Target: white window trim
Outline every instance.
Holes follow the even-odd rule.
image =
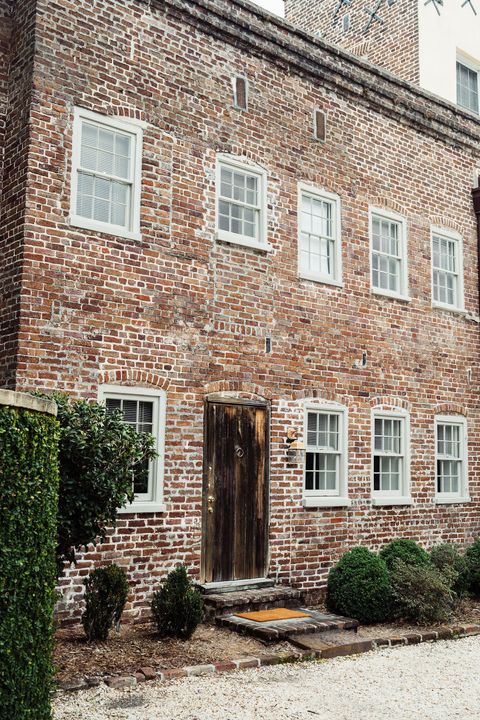
[[[467,420],[464,416],[458,415],[436,415],[435,420],[434,434],[435,440],[435,466],[434,471],[435,493],[435,503],[440,504],[466,503],[471,501],[468,490],[468,445]],[[459,482],[460,489],[460,493],[439,493],[437,482],[437,452],[438,448],[437,441],[437,434],[438,424],[451,424],[460,425],[462,429],[461,436],[461,445],[462,475]]]
[[[408,253],[407,222],[405,217],[399,214],[383,209],[371,206],[369,208],[369,237],[370,279],[370,286],[372,294],[384,296],[409,302],[411,299],[409,295],[408,276]],[[401,233],[400,246],[401,251],[400,272],[400,292],[395,292],[385,289],[374,287],[373,282],[373,220],[375,216],[385,220],[399,224]]]
[[[103,384],[98,387],[98,401],[104,404],[107,398],[116,397],[132,396],[136,399],[143,399],[148,400],[157,399],[157,414],[155,419],[158,430],[155,440],[154,448],[158,456],[152,462],[152,500],[146,501],[135,501],[118,510],[118,514],[151,512],[162,512],[166,510],[166,506],[164,502],[163,487],[165,444],[166,396],[165,391],[159,389],[136,386],[128,386],[109,384]]]
[[[431,233],[431,297],[432,307],[443,309],[461,314],[465,314],[464,301],[464,277],[463,254],[463,238],[459,233],[432,225],[430,235]],[[458,275],[458,301],[456,305],[452,305],[434,300],[434,278],[433,255],[433,240],[434,236],[440,237],[449,240],[455,241],[457,249]]]
[[[216,164],[215,220],[215,233],[216,239],[222,241],[268,252],[274,250],[267,240],[268,235],[267,212],[267,174],[265,170],[257,165],[248,163],[245,159],[234,156],[223,154],[218,154]],[[259,229],[259,239],[258,241],[249,237],[229,232],[219,228],[219,214],[218,210],[221,173],[221,168],[225,166],[255,175],[259,178],[259,204],[260,208]]]
[[[398,410],[386,410],[381,407],[372,408],[371,417],[371,489],[372,505],[376,506],[407,505],[413,505],[410,486],[411,482],[410,473],[410,426],[409,413],[405,410],[399,408]],[[401,480],[401,487],[398,494],[382,491],[374,491],[374,456],[375,420],[379,418],[389,418],[402,420],[403,432],[403,476]]]
[[[478,62],[472,58],[459,52],[457,52],[455,67],[456,68],[457,62],[472,71],[476,73],[477,77],[478,105],[478,110],[476,111],[465,107],[459,104],[458,99],[458,93],[456,96],[456,104],[462,111],[469,112],[476,116],[480,113],[480,62]],[[456,82],[455,87],[457,94],[457,74],[455,78]]]
[[[72,226],[135,240],[141,240],[140,225],[140,208],[142,169],[143,128],[147,126],[145,122],[130,119],[126,120],[122,118],[103,115],[77,107],[74,111],[74,118],[72,142],[71,182],[70,203],[70,211],[69,224]],[[130,213],[130,230],[124,227],[78,216],[75,211],[77,199],[78,179],[78,169],[80,165],[81,143],[81,125],[83,120],[89,120],[102,125],[108,128],[131,134],[135,139],[135,151],[132,158],[134,164]]]
[[[351,501],[348,497],[348,409],[344,406],[337,403],[321,402],[306,402],[304,408],[304,420],[305,456],[302,475],[303,493],[303,506],[307,508],[324,507],[350,507]],[[305,490],[305,469],[307,446],[307,416],[309,411],[315,412],[335,413],[340,415],[341,427],[339,433],[339,440],[342,450],[339,462],[339,486],[338,493],[330,495],[313,490],[309,491]]]
[[[341,199],[339,195],[324,190],[300,181],[298,185],[297,214],[298,261],[298,272],[299,278],[313,281],[336,286],[343,287],[342,272],[342,246],[341,223]],[[306,194],[333,204],[333,217],[335,225],[334,250],[334,275],[331,276],[320,273],[311,273],[301,269],[300,249],[301,249],[301,204],[302,194]]]

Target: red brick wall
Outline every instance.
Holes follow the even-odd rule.
[[[338,45],[412,83],[419,84],[418,13],[417,1],[411,0],[396,1],[390,8],[385,0],[378,10],[378,19],[371,20],[371,16],[366,13],[366,9],[373,10],[378,2],[366,3],[362,0],[351,0],[350,4],[339,7],[339,0],[285,0],[285,18],[296,26],[316,35],[328,42]],[[350,22],[347,30],[344,29],[344,19],[348,16]]]
[[[146,4],[124,0],[62,0],[62,4],[38,0],[37,45],[27,200],[28,233],[26,241],[17,383],[18,390],[39,386],[96,398],[99,381],[163,386],[168,394],[165,460],[165,514],[121,516],[117,530],[101,548],[88,553],[62,583],[64,599],[59,608],[63,618],[78,615],[82,578],[96,563],[116,561],[127,567],[133,588],[129,617],[138,617],[159,577],[181,560],[198,576],[200,562],[204,399],[207,394],[220,391],[268,398],[272,405],[270,575],[312,590],[324,581],[329,565],[349,546],[363,542],[375,548],[398,534],[415,537],[427,546],[440,539],[467,542],[479,532],[479,507],[478,328],[473,318],[430,308],[430,224],[441,224],[457,229],[465,238],[465,291],[467,312],[478,314],[476,231],[470,191],[480,127],[395,86],[314,45],[309,69],[302,72],[290,57],[309,52],[309,44],[274,22],[261,24],[255,14],[235,5],[236,30],[228,18],[207,33],[203,22],[228,12],[218,0],[192,3],[187,23],[175,2]],[[147,122],[143,155],[142,240],[136,242],[68,226],[73,106],[77,105],[110,115],[120,112],[140,116]],[[349,483],[352,508],[312,510],[302,508],[302,466],[286,460],[286,428],[294,425],[302,434],[303,402],[308,397],[339,401],[349,408]],[[268,239],[274,250],[268,254],[215,241],[215,159],[218,151],[247,156],[268,172]],[[297,279],[297,182],[302,180],[339,194],[342,200],[343,288]],[[381,399],[411,409],[413,507],[373,507],[370,498],[370,408]],[[410,303],[371,295],[369,279],[368,204],[401,212],[408,220]],[[434,504],[434,414],[447,406],[469,416],[471,504],[440,506]],[[231,76],[246,75],[250,89],[248,113],[232,109]],[[328,112],[328,136],[324,145],[312,140],[312,110],[317,106]],[[356,88],[369,81],[371,89],[361,100]],[[380,96],[398,98],[387,111]],[[272,354],[265,354],[265,336],[272,337]],[[365,351],[367,367],[354,367]],[[421,117],[434,108],[435,120]],[[318,66],[323,82],[312,77]]]
[[[23,239],[26,227],[25,201],[28,178],[28,152],[30,132],[30,115],[36,1],[30,0],[14,3],[9,0],[0,0],[0,145],[3,149],[3,172],[0,176],[0,371],[0,385],[15,386],[16,346],[20,307],[19,302],[22,266]]]

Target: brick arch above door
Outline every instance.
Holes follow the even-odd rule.
[[[221,393],[225,393],[234,397],[242,397],[246,399],[272,400],[272,393],[263,387],[253,383],[231,380],[217,380],[209,383],[204,388],[206,397]]]

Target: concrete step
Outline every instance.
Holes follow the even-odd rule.
[[[311,635],[333,631],[341,632],[350,631],[354,634],[358,626],[358,621],[336,615],[320,613],[314,610],[306,608],[298,608],[306,613],[308,617],[285,620],[280,620],[265,622],[257,622],[253,620],[239,617],[235,613],[216,617],[216,624],[238,633],[253,636],[268,642],[277,642],[283,640],[289,640],[300,635]]]
[[[304,602],[304,595],[302,591],[285,586],[274,586],[265,588],[244,590],[204,595],[204,600],[207,614],[207,618],[211,618],[245,612],[283,607],[290,608],[296,608]]]

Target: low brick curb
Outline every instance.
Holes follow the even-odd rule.
[[[99,685],[102,681],[110,687],[117,689],[131,688],[148,680],[155,680],[161,682],[195,676],[204,676],[239,670],[308,661],[326,659],[363,653],[381,648],[415,644],[480,635],[480,625],[467,625],[443,626],[436,629],[422,632],[414,632],[382,638],[358,640],[351,643],[334,645],[318,651],[300,651],[289,653],[239,659],[228,662],[222,662],[156,671],[150,667],[142,667],[134,675],[101,677],[95,676],[80,677],[69,681],[60,682],[56,685],[60,691],[75,691]]]

